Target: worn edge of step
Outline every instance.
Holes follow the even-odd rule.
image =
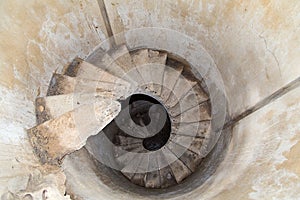
[[[177,183],[181,183],[184,179],[192,173],[192,171],[178,158],[167,148],[164,148],[164,155],[166,159],[169,164],[170,167],[177,182]],[[169,158],[172,157],[174,158]]]
[[[83,60],[80,60],[76,59],[65,69],[63,75],[66,75],[72,77],[76,77],[90,80],[103,82],[114,83],[123,85],[130,86],[130,83],[124,80],[119,77],[115,76],[112,74],[94,65]]]
[[[94,93],[71,93],[69,94],[65,94],[52,96],[40,97],[36,98],[35,102],[36,114],[37,123],[40,124],[57,117],[78,107],[89,103],[94,103],[97,99],[100,101],[102,100]]]
[[[127,96],[131,93],[131,88],[128,87],[128,86],[116,83],[103,82],[81,78],[74,77],[70,77],[65,75],[54,73],[51,79],[49,87],[47,92],[47,96],[52,96],[66,94],[83,92],[90,93],[94,92],[100,95],[104,98],[115,99],[113,100],[125,98]],[[85,89],[83,88],[81,87],[85,87]],[[121,93],[122,90],[122,95]]]
[[[68,112],[54,119],[49,120],[43,123],[32,128],[27,130],[27,133],[29,137],[35,153],[39,159],[42,164],[48,163],[49,164],[58,165],[64,156],[77,150],[83,146],[89,136],[97,134],[100,131],[117,116],[121,109],[120,103],[116,101],[108,101],[90,105],[84,105],[78,108]],[[89,133],[78,131],[78,121],[77,117],[79,117],[81,113],[85,113],[90,110],[95,113],[95,117],[96,119],[92,121],[87,121],[91,124],[84,124],[88,125],[93,127],[89,127]]]

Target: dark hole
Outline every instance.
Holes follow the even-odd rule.
[[[146,126],[150,124],[151,120],[149,114],[149,110],[153,105],[158,104],[162,106],[159,101],[147,95],[141,94],[135,94],[130,97],[129,103],[130,107],[129,111],[133,121],[137,124],[141,126]],[[155,151],[163,147],[167,142],[170,136],[171,130],[171,122],[169,117],[167,114],[167,119],[166,119],[162,129],[156,134],[152,137],[146,138],[143,140],[143,144],[144,148],[150,151]],[[165,112],[167,113],[167,112],[164,107]]]
[[[122,103],[123,107],[127,106],[129,102],[129,112],[132,120],[138,125],[143,127],[148,125],[152,122],[149,115],[149,111],[152,105],[158,104],[162,106],[166,113],[167,113],[167,112],[163,106],[161,105],[159,101],[150,96],[142,94],[135,94],[130,97]],[[143,140],[143,144],[144,148],[150,151],[155,151],[159,149],[164,146],[167,142],[170,136],[171,128],[171,122],[169,117],[168,114],[167,114],[167,118],[164,123],[163,127],[158,133],[151,137],[146,138]],[[163,121],[159,119],[158,121]]]

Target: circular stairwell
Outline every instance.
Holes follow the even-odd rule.
[[[68,171],[71,165],[75,166],[81,156],[90,157],[88,162],[95,163],[87,166],[94,165],[107,170],[112,170],[104,176],[111,174],[115,181],[122,176],[133,185],[133,192],[142,188],[167,189],[171,191],[174,186],[193,183],[191,175],[199,173],[207,174],[205,165],[211,162],[211,157],[207,153],[212,131],[211,103],[208,88],[203,78],[195,76],[188,62],[170,52],[145,48],[129,50],[126,45],[120,45],[109,50],[97,49],[85,60],[78,58],[65,67],[62,74],[54,73],[51,80],[46,97],[40,97],[36,99],[36,109],[38,126],[32,128],[28,132],[36,153],[44,164],[69,166],[65,169],[68,181],[69,176],[69,193],[74,195],[79,189],[71,183],[79,180],[72,180],[72,170]],[[70,135],[70,141],[58,147],[59,134]],[[223,155],[221,150],[213,150],[216,154]],[[224,151],[226,141],[220,149]],[[203,176],[203,182],[208,178]],[[202,184],[201,180],[195,186]],[[147,194],[152,191],[145,190]],[[118,188],[123,188],[122,183]],[[188,190],[193,189],[189,185]]]

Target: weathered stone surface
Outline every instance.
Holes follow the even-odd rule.
[[[211,129],[211,121],[199,121],[201,122],[187,123],[173,123],[172,128],[172,133],[177,133],[175,134],[183,135],[187,136],[204,138],[209,136]]]
[[[173,117],[171,117],[171,120],[175,123],[191,123],[196,122],[207,121],[211,120],[210,106],[208,102],[205,102],[186,111],[181,113],[180,115]]]
[[[87,79],[79,78],[75,78],[59,74],[53,74],[47,94],[47,96],[51,96],[64,94],[77,93],[96,93],[103,98],[114,99],[124,98],[130,94],[131,90],[129,86],[128,85],[124,85],[117,83],[112,83],[99,81],[95,81]]]
[[[132,177],[131,181],[136,184],[141,186],[145,186],[145,182],[148,168],[149,162],[149,158],[148,154],[144,154],[141,159],[134,176]]]
[[[168,66],[166,66],[163,77],[163,85],[160,97],[164,102],[166,102],[170,95],[179,77],[180,76],[184,66],[176,68],[172,68]]]
[[[122,67],[117,64],[115,59],[111,57],[108,53],[99,48],[98,51],[95,52],[86,59],[86,61],[112,74],[120,78],[124,76],[125,72]]]
[[[160,188],[161,186],[160,174],[158,162],[158,158],[157,154],[150,154],[149,157],[149,163],[148,170],[145,181],[145,187],[150,188]]]
[[[149,50],[148,53],[148,64],[143,67],[142,69],[143,73],[141,73],[146,84],[147,85],[143,88],[147,90],[145,91],[151,91],[155,95],[159,96],[161,92],[165,67],[167,58],[167,53],[157,51]]]
[[[69,66],[66,70],[67,72],[69,71],[70,73],[64,73],[66,75],[70,76],[70,74],[71,72],[71,76],[73,77],[77,77],[79,78],[92,80],[97,81],[113,83],[124,85],[129,85],[129,83],[123,80],[122,79],[111,74],[101,68],[89,63],[82,60],[83,61],[78,62],[78,63],[74,70],[74,68],[73,65],[69,65]],[[72,62],[76,62],[76,59],[75,61]]]
[[[122,136],[118,135],[120,136],[116,136],[117,142],[120,146],[126,146],[132,144],[138,144],[142,145],[143,139],[131,137]]]
[[[131,162],[127,162],[129,163],[120,171],[130,180],[133,177],[142,159],[143,154],[138,154],[133,158],[132,158]]]
[[[167,162],[168,162],[174,176],[178,184],[179,183],[181,182],[181,181],[192,173],[184,164],[181,160],[174,155],[169,149],[165,148],[164,147],[163,153],[165,157]]]
[[[28,130],[28,133],[35,152],[39,157],[41,162],[44,163],[57,164],[64,156],[77,150],[83,146],[89,136],[97,134],[100,131],[120,112],[120,105],[118,102],[110,101],[102,101],[93,104],[80,106],[80,107],[72,111],[66,113],[54,119],[50,120]]]
[[[132,62],[131,55],[130,55],[128,50],[126,46],[127,45],[120,45],[113,48],[111,48],[108,52],[108,54],[115,60],[116,64],[117,64],[123,69],[125,73],[129,71],[133,68],[134,68],[134,64]]]
[[[176,155],[177,158],[183,162],[185,166],[189,168],[192,172],[194,172],[198,166],[201,160],[201,159],[200,155],[195,153],[184,147],[172,142],[171,142],[166,145],[169,150]]]
[[[139,67],[138,69],[143,78],[144,82],[140,84],[140,86],[143,90],[151,92],[155,95],[158,96],[162,93],[161,92],[163,82],[163,78],[165,67],[165,65],[158,64],[154,63],[150,63]]]
[[[158,51],[152,50],[148,50],[148,59],[149,59],[148,63],[156,63],[161,65],[165,65],[166,63],[167,57],[167,53],[165,52]]]
[[[171,108],[175,106],[187,93],[188,92],[198,83],[190,81],[182,76],[180,76],[177,81],[172,90],[172,92],[169,97],[165,102],[165,104],[167,108]]]
[[[203,103],[209,99],[209,98],[205,92],[203,90],[197,83],[193,88],[180,99],[176,105],[172,107],[168,110],[171,116],[176,116],[185,111],[202,103]]]
[[[100,101],[104,98],[98,96],[97,93],[82,93],[84,94],[76,93],[69,93],[71,94],[42,97],[38,97],[35,102],[36,108],[37,123],[40,124],[51,119],[53,119],[67,112],[71,111],[76,108],[83,105],[93,103],[97,101]]]

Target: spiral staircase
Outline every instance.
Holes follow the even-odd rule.
[[[205,156],[202,152],[204,142],[211,132],[211,108],[209,96],[204,82],[194,77],[190,70],[190,66],[168,52],[148,49],[129,50],[125,45],[121,45],[106,51],[99,47],[85,60],[78,58],[65,67],[62,74],[54,73],[48,89],[47,96],[36,98],[36,113],[38,125],[28,130],[29,136],[35,152],[43,164],[60,165],[65,156],[82,148],[90,136],[100,134],[109,138],[113,146],[113,158],[117,165],[116,169],[134,184],[148,188],[166,188],[180,183],[195,171]],[[91,154],[97,159],[96,153],[88,149]]]

